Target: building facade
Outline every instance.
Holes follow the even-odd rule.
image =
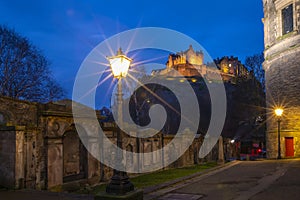
[[[276,158],[278,153],[278,134],[277,130],[278,126],[278,120],[281,120],[281,134],[280,141],[281,157],[289,157],[300,156],[300,75],[299,77],[300,69],[300,0],[263,0],[264,12],[264,19],[263,17],[264,29],[265,61],[263,64],[265,72],[266,86],[267,112],[267,132],[266,136],[267,152],[267,158]],[[275,115],[274,110],[276,107],[280,107],[284,109],[283,116],[279,119]]]
[[[160,76],[168,76],[174,77],[179,76],[173,72],[175,70],[183,76],[188,77],[202,77],[209,81],[219,80],[219,75],[223,76],[222,77],[223,81],[228,82],[235,83],[238,77],[244,76],[248,76],[248,70],[240,62],[237,57],[224,57],[220,59],[216,60],[215,65],[209,66],[209,63],[204,63],[204,55],[202,51],[195,51],[191,45],[188,50],[179,52],[175,54],[170,54],[167,61],[165,69],[153,70],[151,75]]]

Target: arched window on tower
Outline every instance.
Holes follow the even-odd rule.
[[[290,5],[282,9],[282,35],[284,35],[293,31],[293,4],[290,4]]]

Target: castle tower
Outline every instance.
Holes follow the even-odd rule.
[[[300,31],[300,0],[263,0],[264,10],[264,26],[265,60],[264,64],[266,83],[267,113],[267,132],[266,136],[267,154],[267,158],[276,158],[278,153],[278,144],[277,119],[274,113],[274,107],[282,106],[284,110],[283,116],[281,118],[281,134],[280,141],[281,157],[300,156]]]

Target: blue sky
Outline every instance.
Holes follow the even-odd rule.
[[[205,48],[213,58],[233,55],[239,57],[243,61],[245,56],[263,52],[263,25],[261,21],[263,15],[262,0],[231,0],[227,1],[221,0],[207,1],[197,0],[173,1],[161,0],[143,1],[91,0],[87,1],[65,0],[38,1],[32,0],[23,1],[9,0],[0,0],[0,23],[15,29],[20,34],[29,38],[32,43],[42,50],[44,54],[51,62],[51,68],[56,78],[68,92],[68,97],[71,98],[73,81],[82,61],[95,46],[106,38],[123,31],[139,27],[162,27],[172,29],[183,33],[193,38]],[[101,103],[106,104],[107,99]]]

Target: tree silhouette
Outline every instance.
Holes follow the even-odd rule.
[[[255,54],[251,56],[247,56],[245,60],[245,65],[249,71],[253,73],[256,78],[261,84],[264,90],[265,88],[265,77],[264,70],[262,65],[264,61],[264,57],[263,53],[258,53],[260,54]]]
[[[36,47],[26,38],[20,35],[13,30],[0,25],[0,95],[4,96],[8,96],[13,98],[38,102],[45,102],[57,100],[64,97],[64,91],[60,85],[54,79],[49,68],[49,63],[40,50]]]

